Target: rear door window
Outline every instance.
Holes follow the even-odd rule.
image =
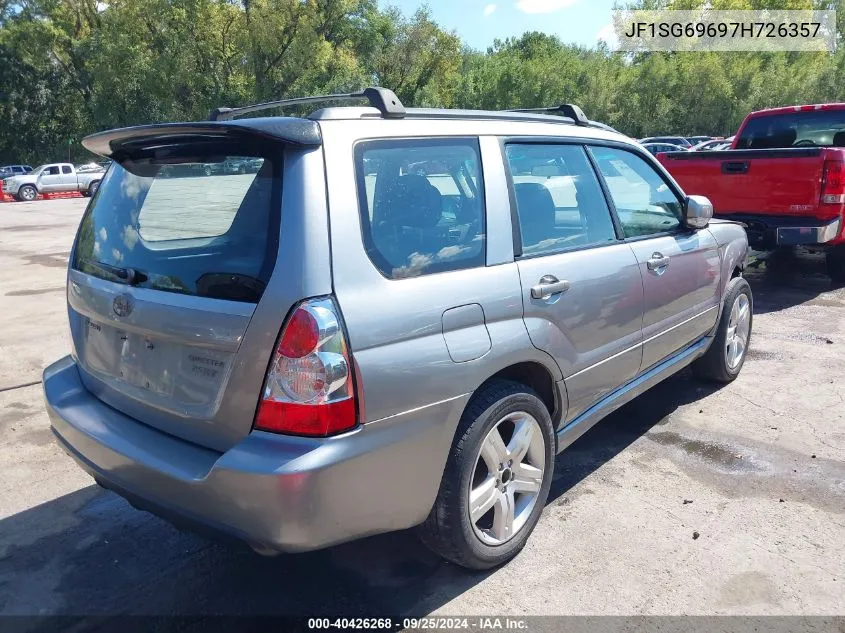
[[[362,142],[356,146],[356,167],[364,244],[370,258],[383,275],[393,279],[404,278],[485,265],[485,223],[484,198],[478,144],[476,139],[406,139]]]
[[[599,183],[583,149],[580,145],[558,144],[508,144],[506,148],[507,161],[511,176],[519,220],[523,256],[533,256],[561,251],[565,249],[604,244],[615,241],[616,236],[610,213]]]
[[[167,158],[165,165],[150,159],[123,161],[109,169],[81,224],[74,253],[73,268],[110,281],[171,292],[237,301],[258,302],[272,272],[278,247],[280,200],[280,161],[270,156],[236,154],[239,148],[222,148],[221,154]],[[248,171],[226,169],[224,165],[241,165],[245,160],[255,168]]]

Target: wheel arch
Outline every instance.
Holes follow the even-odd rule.
[[[41,192],[36,183],[23,183],[19,187],[15,196],[16,199],[21,200],[20,194],[21,190],[28,187],[33,189],[36,193],[34,200],[41,194]]]
[[[552,373],[543,363],[536,361],[522,361],[510,365],[498,371],[485,380],[476,391],[479,391],[495,380],[508,380],[522,384],[536,392],[548,410],[552,421],[553,427],[557,428],[563,412],[564,404],[558,390],[556,382]]]

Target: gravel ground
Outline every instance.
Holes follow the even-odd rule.
[[[346,615],[403,614],[757,614],[834,615],[845,613],[845,410],[842,382],[845,372],[845,290],[832,287],[818,258],[768,262],[748,272],[755,294],[754,334],[746,366],[737,382],[720,389],[700,384],[683,372],[602,422],[557,459],[556,474],[548,506],[528,546],[515,561],[491,573],[469,574],[430,555],[410,533],[389,534],[315,553],[269,559],[184,534],[97,487],[53,442],[37,382],[43,367],[69,351],[64,292],[66,260],[85,200],[0,204],[0,614],[322,614],[329,611]]]

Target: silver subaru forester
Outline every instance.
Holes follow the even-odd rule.
[[[114,161],[85,212],[71,254],[66,288],[73,352],[44,370],[43,388],[57,442],[103,486],[176,524],[235,537],[262,553],[306,551],[377,533],[417,526],[423,541],[437,553],[465,567],[485,570],[518,554],[537,523],[548,496],[556,455],[603,417],[689,364],[702,379],[733,381],[743,364],[752,326],[752,293],[742,274],[748,246],[742,225],[714,220],[708,200],[686,195],[645,149],[570,105],[533,113],[406,109],[391,91],[373,87],[359,94],[290,100],[239,109],[217,108],[208,121],[134,127],[94,134],[83,141],[88,150]],[[304,117],[235,118],[268,107],[298,106],[320,100],[369,100],[368,106],[326,107]]]

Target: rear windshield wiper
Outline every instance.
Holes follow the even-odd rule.
[[[124,281],[129,285],[134,286],[147,280],[148,276],[144,273],[133,268],[124,268],[104,263],[94,260],[86,258],[81,258],[84,263],[100,271],[118,278]]]

